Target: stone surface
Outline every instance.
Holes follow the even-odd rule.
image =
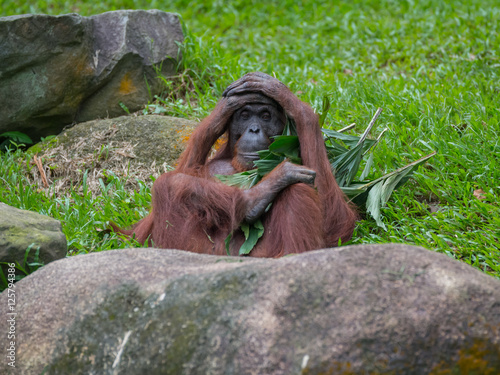
[[[50,264],[16,284],[16,374],[40,374],[45,367],[47,374],[378,374],[500,374],[500,282],[464,264],[437,253],[405,245],[388,244],[343,247],[316,251],[278,259],[260,259],[219,257],[195,254],[174,250],[140,249],[118,250],[71,257]],[[0,306],[7,306],[7,291],[0,294]],[[8,370],[5,360],[0,362],[0,372],[6,374]],[[6,347],[6,334],[1,334],[0,347]],[[1,332],[7,332],[5,317],[0,324]]]
[[[37,154],[42,161],[50,188],[55,187],[57,192],[72,188],[82,189],[82,183],[85,178],[87,190],[96,195],[102,194],[101,188],[102,182],[109,183],[111,174],[125,179],[124,186],[128,191],[140,188],[137,181],[150,181],[151,176],[155,178],[175,166],[178,158],[185,147],[187,140],[197,125],[196,121],[157,115],[123,116],[117,118],[91,121],[78,124],[52,139],[29,148],[28,153]],[[40,180],[38,169],[33,169],[34,183],[44,186]]]
[[[160,93],[162,86],[157,78],[159,70],[163,75],[170,75],[175,71],[174,59],[178,59],[179,49],[176,43],[184,41],[178,15],[155,10],[120,10],[89,17],[72,14],[59,16],[37,15],[23,15],[0,18],[0,95],[2,102],[0,109],[0,133],[15,130],[25,133],[37,140],[41,137],[60,132],[65,125],[105,117],[115,117],[126,113],[119,103],[121,102],[131,111],[139,110],[147,102],[151,95]]]
[[[33,261],[33,256],[38,246],[39,248],[39,259],[45,264],[65,257],[67,252],[67,243],[66,238],[62,231],[60,222],[47,216],[33,212],[19,209],[12,207],[0,202],[0,262],[13,262],[18,261],[21,265],[24,264],[24,258],[26,250],[30,245],[34,244],[27,261]]]
[[[73,159],[101,148],[92,141],[92,137],[110,133],[109,137],[105,137],[100,145],[112,147],[127,143],[131,145],[129,161],[133,163],[148,164],[155,162],[159,164],[166,163],[173,167],[185,147],[186,141],[199,123],[193,121],[179,118],[155,115],[145,116],[122,116],[114,119],[96,120],[79,124],[65,131],[56,138],[55,144],[60,144],[65,149],[69,149],[78,143],[81,147],[75,148],[82,154],[72,155]]]

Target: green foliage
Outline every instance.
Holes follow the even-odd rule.
[[[44,265],[39,258],[39,254],[40,248],[38,247],[34,248],[34,244],[31,244],[26,250],[22,264],[17,261],[14,262],[14,267],[17,272],[15,274],[15,280],[16,282],[34,272],[38,269]],[[8,288],[8,281],[6,276],[3,272],[2,268],[0,268],[0,292]],[[33,249],[34,250],[33,261],[28,262],[28,258]],[[0,265],[9,266],[9,262],[0,262]]]
[[[243,223],[241,227],[245,237],[245,241],[241,247],[239,251],[239,255],[248,255],[257,243],[259,238],[261,238],[264,233],[264,227],[261,221],[257,220],[256,222],[251,224]]]
[[[130,114],[130,112],[128,108],[124,103],[120,101],[119,103],[118,103],[121,108],[126,112],[124,113]]]
[[[243,172],[230,175],[215,175],[220,181],[230,186],[236,186],[243,189],[248,189],[256,184],[260,181],[261,176],[258,175],[256,168],[252,170]]]
[[[0,142],[0,151],[4,151],[8,149],[23,147],[29,144],[33,144],[31,138],[27,135],[21,132],[17,131],[11,131],[0,134],[0,138],[6,138],[4,141]]]
[[[354,196],[352,199],[356,204],[366,206],[366,210],[375,220],[378,225],[386,230],[386,225],[382,222],[381,212],[380,214],[381,209],[388,201],[393,191],[403,185],[410,178],[417,167],[425,162],[437,153],[434,152],[393,172],[387,174],[381,177],[360,186],[349,186],[358,190],[354,195],[352,191],[348,193]]]
[[[327,96],[331,107],[323,119],[325,128],[341,129],[352,123],[367,124],[378,106],[384,108],[383,116],[371,133],[378,134],[387,129],[375,152],[368,153],[361,159],[359,170],[366,172],[360,180],[373,180],[436,150],[438,154],[413,174],[414,178],[394,192],[381,212],[386,231],[370,219],[362,220],[357,226],[352,243],[404,242],[429,248],[465,262],[489,274],[500,277],[500,204],[500,126],[500,69],[500,5],[497,1],[435,0],[411,1],[380,0],[327,2],[321,1],[300,2],[289,0],[259,1],[194,1],[174,0],[166,4],[157,0],[107,0],[96,2],[3,0],[0,12],[2,16],[31,12],[54,14],[77,12],[85,16],[117,9],[159,9],[180,13],[184,20],[185,40],[178,78],[164,77],[166,91],[151,105],[175,116],[202,118],[212,110],[227,85],[248,71],[261,71],[276,76],[319,113],[325,114],[323,99]],[[147,193],[124,194],[118,185],[101,197],[79,199],[68,193],[69,202],[74,199],[76,214],[39,192],[23,179],[17,154],[0,154],[0,200],[17,207],[43,212],[62,220],[72,253],[95,251],[122,246],[115,237],[95,236],[92,229],[110,218],[117,218],[118,225],[130,225],[146,212]],[[140,189],[149,189],[149,181]],[[348,148],[353,145],[342,142]]]

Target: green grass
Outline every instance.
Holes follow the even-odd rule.
[[[396,192],[383,212],[387,231],[376,226],[373,220],[362,220],[356,229],[352,243],[402,242],[423,246],[461,260],[489,274],[500,277],[500,213],[499,204],[500,182],[500,39],[499,35],[500,5],[497,1],[337,1],[232,1],[229,5],[219,1],[193,2],[127,1],[75,2],[65,1],[28,1],[21,5],[17,1],[5,0],[0,11],[2,16],[29,12],[55,14],[74,12],[87,15],[118,9],[159,9],[182,14],[187,36],[180,78],[166,83],[174,90],[156,103],[166,107],[169,114],[200,119],[209,113],[227,85],[249,71],[262,71],[276,76],[316,109],[320,111],[323,96],[328,95],[333,105],[325,122],[335,130],[353,122],[359,125],[354,132],[360,134],[378,107],[385,108],[376,125],[375,135],[385,128],[389,129],[375,153],[376,176],[402,166],[434,150],[439,153],[416,174],[415,179]],[[0,199],[11,205],[40,212],[61,220],[73,254],[126,246],[115,238],[95,232],[107,220],[117,218],[120,225],[133,223],[147,211],[150,180],[132,197],[125,193],[120,180],[105,181],[102,196],[94,197],[72,191],[65,199],[55,200],[25,183],[16,155],[1,155],[0,176]],[[480,189],[485,192],[484,199],[476,199],[473,192]]]

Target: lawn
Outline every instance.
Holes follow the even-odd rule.
[[[368,217],[360,221],[354,233],[352,244],[400,242],[422,246],[460,260],[500,279],[500,93],[500,4],[496,1],[336,1],[241,1],[169,2],[151,1],[103,0],[99,2],[50,1],[26,1],[21,5],[15,0],[3,0],[0,16],[28,13],[62,14],[72,12],[89,15],[116,9],[158,9],[180,13],[185,29],[184,59],[179,68],[179,78],[167,83],[173,91],[156,103],[165,107],[168,114],[197,119],[203,118],[211,111],[227,85],[249,71],[260,71],[274,75],[320,112],[324,96],[331,98],[332,106],[326,119],[327,126],[337,130],[351,123],[358,124],[352,134],[361,134],[378,107],[384,109],[371,135],[376,136],[384,129],[388,129],[375,153],[375,168],[372,178],[393,170],[432,152],[438,152],[405,186],[395,192],[383,211],[384,230]],[[71,254],[83,253],[127,246],[116,238],[94,231],[108,220],[121,216],[124,224],[131,224],[147,212],[151,179],[140,183],[140,189],[131,195],[123,187],[123,181],[112,179],[102,186],[102,195],[79,194],[74,190],[56,198],[28,184],[20,162],[25,155],[19,153],[0,155],[0,200],[13,206],[46,214],[62,221]]]

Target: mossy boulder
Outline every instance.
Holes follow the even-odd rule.
[[[17,304],[16,374],[64,374],[75,373],[116,374],[448,374],[500,374],[500,281],[446,256],[417,247],[389,244],[353,246],[315,251],[279,259],[257,259],[200,255],[176,250],[136,249],[119,250],[77,256],[51,263],[16,284]],[[7,294],[0,294],[0,306],[7,306]],[[8,368],[4,360],[0,365],[0,372],[7,374]]]
[[[176,166],[177,160],[184,149],[187,140],[197,125],[197,121],[158,115],[146,115],[144,116],[123,116],[111,119],[95,120],[75,125],[57,136],[31,147],[27,152],[33,155],[37,154],[43,165],[49,185],[55,185],[57,191],[74,186],[81,186],[84,176],[89,190],[97,195],[100,191],[100,179],[105,182],[114,175],[128,180],[127,187],[137,188],[136,181],[148,181],[151,176],[156,177]],[[40,175],[35,170],[34,177],[39,179]],[[38,185],[43,186],[40,180]]]
[[[0,202],[0,262],[6,262],[11,263],[18,262],[23,266],[26,250],[31,246],[31,250],[27,261],[33,262],[35,253],[39,248],[39,259],[45,264],[58,259],[65,257],[67,252],[67,243],[66,238],[62,231],[60,222],[50,217],[33,212],[19,209],[12,207]]]
[[[133,164],[151,165],[153,163],[160,165],[164,163],[173,166],[184,149],[187,140],[197,125],[196,121],[166,116],[152,115],[144,116],[123,116],[111,119],[95,120],[78,124],[68,129],[55,138],[55,142],[51,142],[52,146],[61,146],[66,150],[73,150],[77,153],[70,155],[74,158],[83,157],[97,153],[101,154],[100,160],[104,162],[112,155],[117,153],[122,159]]]

